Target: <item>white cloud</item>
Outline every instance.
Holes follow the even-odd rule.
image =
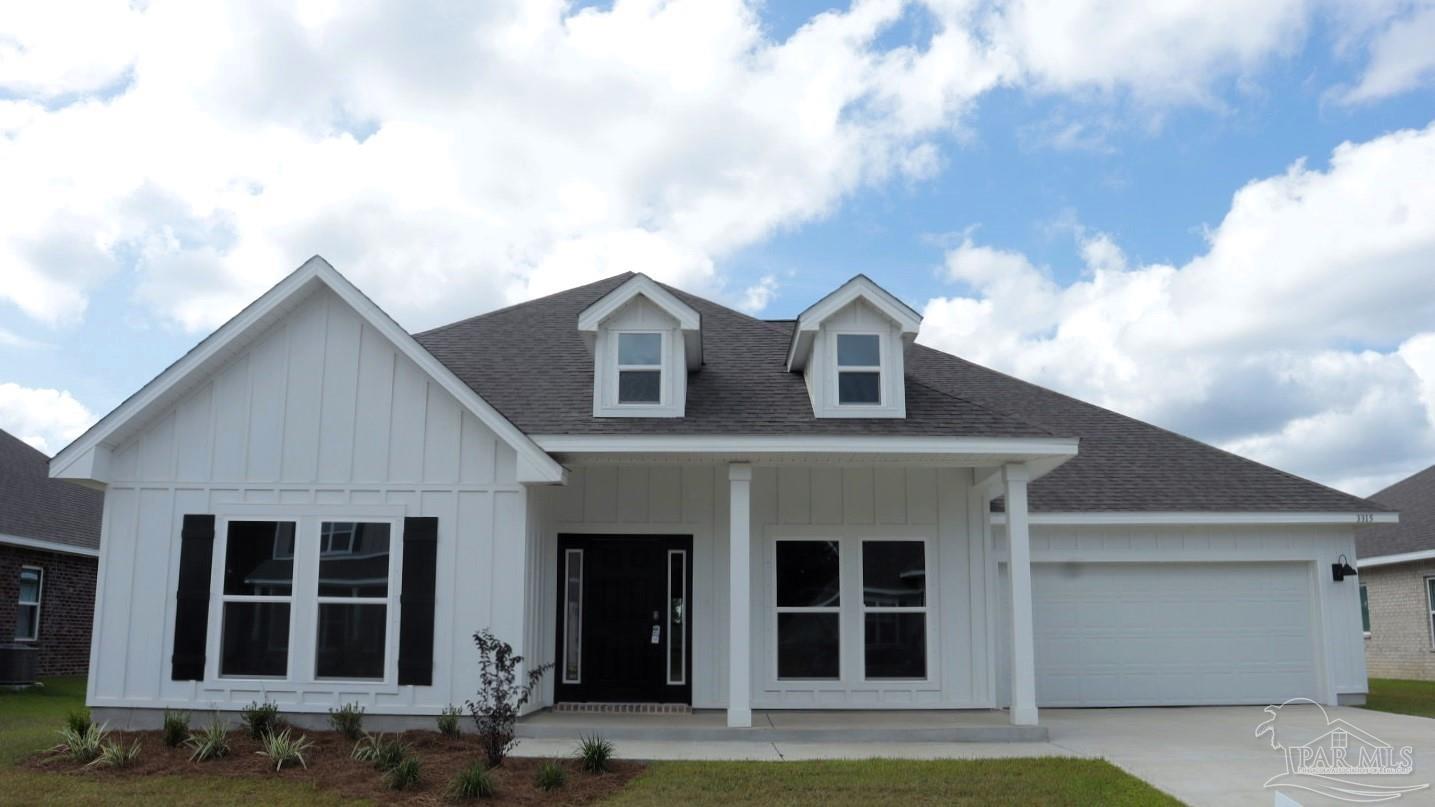
[[[0,28],[0,86],[24,93],[47,98],[103,89],[120,80],[135,57],[138,43],[135,34],[140,15],[127,0],[47,0],[7,4]]]
[[[1328,170],[1313,170],[1298,162],[1284,174],[1250,183],[1235,194],[1225,219],[1209,231],[1207,251],[1182,265],[1132,265],[1110,237],[1077,230],[1084,272],[1075,282],[1062,283],[1021,254],[975,243],[970,235],[947,255],[945,274],[970,292],[928,302],[923,341],[1222,445],[1293,471],[1370,493],[1370,486],[1435,461],[1435,307],[1430,267],[1435,264],[1435,220],[1418,212],[1435,209],[1435,131],[1401,131],[1334,150]]]
[[[311,254],[321,252],[410,327],[428,325],[619,271],[638,269],[698,290],[723,291],[714,261],[781,228],[825,215],[857,188],[896,176],[927,178],[942,164],[932,139],[948,131],[968,102],[1001,78],[967,28],[938,22],[930,42],[884,50],[875,39],[904,14],[897,0],[863,0],[845,12],[819,15],[782,42],[768,38],[753,7],[737,0],[670,2],[632,0],[574,12],[561,2],[488,3],[422,8],[396,0],[348,4],[209,4],[153,0],[133,24],[131,58],[88,63],[46,24],[22,31],[36,65],[0,74],[0,90],[39,96],[103,83],[91,75],[132,75],[124,92],[48,110],[15,102],[0,110],[0,169],[8,190],[0,200],[0,295],[40,322],[61,326],[82,318],[90,293],[133,260],[141,309],[194,331],[210,329]]]
[[[0,384],[0,428],[47,454],[54,454],[87,429],[97,418],[66,390],[28,388],[8,382]]]
[[[748,287],[743,293],[738,306],[742,311],[752,315],[757,315],[767,307],[776,296],[779,284],[775,275],[765,275],[756,283]]]
[[[1393,20],[1375,36],[1369,47],[1370,58],[1357,85],[1338,94],[1344,103],[1356,103],[1374,101],[1414,89],[1435,80],[1435,2],[1417,2],[1408,15]]]

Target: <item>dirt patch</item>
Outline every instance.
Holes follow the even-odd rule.
[[[41,752],[22,763],[30,769],[102,779],[166,775],[199,775],[248,778],[271,778],[308,783],[325,791],[357,799],[368,799],[381,803],[427,805],[448,803],[445,795],[449,782],[458,772],[483,759],[477,740],[468,736],[455,740],[433,732],[407,732],[401,735],[421,761],[421,784],[402,791],[389,790],[371,764],[351,759],[352,743],[331,732],[305,732],[315,744],[305,755],[308,767],[287,767],[276,773],[266,757],[259,756],[260,744],[240,731],[230,732],[230,755],[213,761],[190,762],[190,748],[166,748],[158,731],[142,732],[113,732],[109,737],[126,744],[138,740],[143,747],[137,760],[127,769],[88,768],[57,752]],[[505,805],[591,805],[621,789],[644,769],[641,763],[614,761],[610,773],[595,776],[581,772],[573,759],[554,760],[568,772],[566,786],[550,793],[537,790],[534,775],[545,759],[509,758],[502,767],[491,771],[498,792],[496,797],[478,803]]]

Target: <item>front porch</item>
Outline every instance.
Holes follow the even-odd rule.
[[[825,736],[985,741],[1041,739],[1037,726],[1026,485],[1075,451],[1074,445],[973,445],[937,440],[869,453],[806,451],[705,455],[682,452],[557,452],[570,472],[568,485],[530,489],[528,558],[531,592],[525,618],[525,655],[555,666],[523,727],[531,738],[602,727],[638,736],[709,737]],[[540,711],[572,701],[688,704],[692,714],[605,714]],[[1010,550],[998,551],[992,539],[989,504],[1005,496]]]
[[[517,736],[524,739],[564,740],[595,735],[616,741],[688,742],[931,743],[961,742],[966,743],[1043,742],[1049,738],[1046,726],[1014,726],[1003,711],[991,710],[755,710],[750,727],[729,727],[725,710],[698,710],[688,713],[593,713],[544,710],[519,720]]]

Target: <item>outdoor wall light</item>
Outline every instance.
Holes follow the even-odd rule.
[[[1346,555],[1342,554],[1335,563],[1332,564],[1332,570],[1333,580],[1337,582],[1343,581],[1346,576],[1354,576],[1358,575],[1358,570],[1349,565]]]

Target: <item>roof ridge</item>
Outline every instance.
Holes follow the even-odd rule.
[[[415,337],[430,335],[480,319],[511,311],[515,309],[579,291],[620,278],[626,279],[638,273],[628,271],[598,279],[582,285],[561,290],[537,297],[521,301],[428,329],[410,334]]]
[[[984,365],[977,364],[950,353],[925,345],[916,345],[928,351],[970,365],[1048,394],[1055,395],[1086,408],[1098,411],[1144,427],[1158,431],[1190,444],[1221,453],[1248,465],[1279,474],[1289,479],[1321,488],[1349,499],[1371,505],[1371,509],[1379,511],[1394,510],[1388,506],[1367,497],[1361,497],[1275,467],[1172,430],[1075,397],[1054,389],[1033,383]]]

